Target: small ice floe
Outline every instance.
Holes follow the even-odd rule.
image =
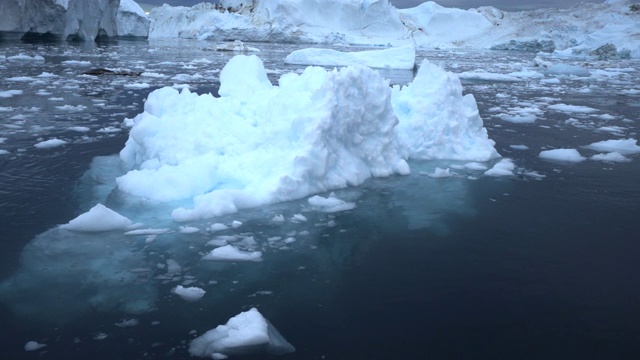
[[[93,339],[96,340],[103,340],[107,338],[108,336],[108,334],[101,332],[95,333]]]
[[[179,226],[179,232],[183,234],[191,234],[199,232],[200,230],[199,228],[190,226]]]
[[[290,220],[292,223],[296,223],[307,222],[307,218],[304,215],[300,214],[294,214],[290,219]]]
[[[551,110],[554,110],[567,113],[586,113],[584,114],[597,112],[598,110],[587,106],[571,105],[560,103],[561,104],[556,104],[548,106],[547,108]]]
[[[167,275],[173,275],[178,274],[182,272],[182,268],[178,263],[178,262],[172,259],[167,259],[166,262]]]
[[[231,227],[235,229],[236,229],[242,226],[244,224],[240,221],[235,220],[233,221],[232,222]]]
[[[215,223],[211,225],[210,225],[208,229],[209,232],[217,232],[229,229],[229,227],[221,223]]]
[[[65,224],[60,226],[61,229],[86,232],[98,232],[116,230],[120,230],[128,228],[132,223],[129,219],[123,216],[101,204],[97,204],[87,212],[82,214]]]
[[[335,193],[332,192],[327,198],[322,197],[317,195],[311,197],[307,200],[310,205],[316,210],[329,213],[350,210],[354,209],[357,205],[355,203],[347,202],[343,200],[336,197]]]
[[[149,228],[145,229],[141,229],[131,230],[124,233],[124,235],[159,235],[165,234],[171,231],[170,229],[166,228]]]
[[[12,61],[45,61],[44,57],[43,57],[39,55],[31,56],[20,53],[20,54],[13,56],[11,56],[7,57],[7,60]]]
[[[243,251],[238,249],[231,245],[227,245],[214,249],[208,254],[203,257],[202,260],[227,261],[241,261],[258,262],[262,261],[262,252],[258,251]]]
[[[489,168],[486,165],[478,162],[469,162],[471,163],[467,163],[463,166],[465,169],[479,171],[485,171]]]
[[[88,108],[87,107],[83,105],[78,105],[76,106],[70,105],[66,104],[68,105],[56,106],[56,109],[63,111],[72,112],[79,112],[84,110]]]
[[[589,158],[592,160],[610,162],[629,162],[632,160],[617,152],[611,152],[609,153],[603,153],[594,155]]]
[[[517,150],[522,150],[520,151],[528,150],[529,148],[528,146],[524,145],[510,145],[509,147],[512,149]]]
[[[21,95],[23,94],[23,90],[9,90],[5,91],[0,91],[0,98],[9,98],[17,95]]]
[[[484,176],[492,176],[496,177],[503,176],[513,176],[513,170],[515,169],[515,165],[511,159],[505,158],[496,164],[490,169],[484,172]]]
[[[234,40],[236,41],[223,43],[216,46],[216,51],[223,51],[244,52],[259,52],[261,51],[257,48],[248,46],[241,41],[237,40]]]
[[[71,60],[61,61],[62,64],[70,66],[90,66],[92,62],[88,61]]]
[[[189,346],[190,355],[218,359],[223,359],[229,356],[236,355],[264,354],[275,355],[281,355],[293,352],[296,350],[278,331],[255,307],[229,319],[225,325],[220,325],[193,340]]]
[[[184,300],[188,302],[195,302],[201,299],[205,295],[206,291],[198,287],[184,287],[179,285],[172,289],[172,292],[177,295]]]
[[[282,223],[286,220],[285,219],[284,215],[280,214],[276,215],[270,220],[273,222],[278,223]]]
[[[33,146],[39,149],[46,149],[58,147],[64,145],[68,143],[67,141],[55,138],[54,139],[46,140],[37,143]]]
[[[426,175],[432,178],[446,178],[455,176],[455,173],[451,172],[449,168],[443,169],[439,167],[436,167],[432,173],[427,173]]]
[[[46,346],[46,344],[39,343],[36,341],[28,341],[24,346],[24,350],[27,351],[34,351],[42,348]]]
[[[124,319],[119,322],[114,324],[114,325],[122,328],[129,327],[137,326],[139,324],[139,320],[135,318],[130,318],[132,319]]]
[[[586,146],[586,148],[597,151],[604,152],[617,152],[624,155],[635,154],[640,153],[640,146],[637,145],[637,140],[629,138],[630,139],[610,140],[596,142]]]
[[[539,157],[548,160],[556,161],[561,162],[566,162],[575,163],[580,162],[586,160],[586,158],[582,156],[576,149],[555,149],[551,150],[540,151]]]
[[[124,88],[129,89],[146,89],[150,87],[150,84],[148,83],[130,83],[124,85]]]

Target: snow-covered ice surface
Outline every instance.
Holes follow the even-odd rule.
[[[164,89],[168,99],[192,98],[194,107],[221,93],[238,104],[234,111],[258,111],[249,105],[250,95],[240,87],[218,88],[222,69],[235,54],[215,50],[215,43],[186,40],[102,44],[6,43],[0,47],[0,92],[12,95],[0,98],[0,152],[3,237],[16,240],[2,242],[1,315],[14,358],[24,357],[26,343],[33,341],[34,354],[63,355],[71,350],[87,358],[186,358],[191,340],[255,306],[296,349],[293,358],[373,358],[386,350],[391,357],[417,358],[427,349],[445,358],[454,344],[460,349],[459,329],[466,329],[464,344],[484,344],[491,335],[486,347],[462,352],[469,357],[515,343],[505,357],[514,357],[531,342],[496,331],[506,323],[521,325],[527,339],[536,338],[536,347],[562,339],[623,355],[634,354],[633,330],[638,321],[621,315],[635,312],[639,285],[626,273],[636,270],[637,185],[632,180],[640,173],[637,150],[640,64],[635,59],[585,60],[549,54],[455,50],[418,50],[416,61],[448,72],[431,71],[425,85],[401,90],[388,87],[399,123],[426,115],[459,120],[429,133],[419,126],[403,130],[405,144],[414,136],[430,143],[450,144],[445,153],[469,154],[470,149],[485,149],[470,157],[408,156],[409,175],[370,178],[358,185],[317,192],[220,216],[177,223],[169,216],[174,209],[193,205],[191,198],[162,200],[132,197],[117,189],[117,179],[127,174],[118,154],[129,137],[134,117],[144,112],[145,97],[166,85],[184,94]],[[306,45],[246,44],[258,49],[266,71],[232,75],[252,80],[253,89],[300,85],[304,66],[284,65],[284,57]],[[378,69],[357,72],[390,80],[390,85],[420,85],[412,70]],[[586,160],[574,163],[543,160],[539,153],[556,149],[574,149]],[[135,73],[140,76],[82,75],[95,67]],[[67,142],[63,146],[38,148],[33,145],[56,139]],[[434,103],[411,104],[428,90]],[[564,355],[586,354],[581,346],[570,347]],[[601,330],[594,338],[575,323]],[[326,47],[345,52],[370,47]],[[210,145],[188,142],[195,152]],[[411,330],[389,337],[389,328]],[[330,70],[314,70],[318,78],[329,76]],[[535,121],[510,121],[506,118],[534,117]],[[243,149],[235,142],[225,154]],[[95,355],[96,345],[108,344]],[[593,308],[603,309],[592,319]],[[566,314],[567,300],[574,311]],[[241,146],[252,138],[245,134]]]
[[[576,55],[602,59],[613,58],[640,57],[640,41],[637,36],[640,29],[640,10],[629,1],[578,4],[567,9],[543,9],[531,11],[507,12],[491,7],[463,10],[445,7],[430,0],[410,9],[396,9],[386,0],[286,0],[248,0],[232,5],[232,11],[210,4],[201,3],[190,8],[165,6],[153,9],[150,15],[152,22],[150,38],[183,38],[220,40],[229,39],[245,41],[369,45],[387,46],[412,45],[427,48],[465,48],[554,52],[565,55]]]

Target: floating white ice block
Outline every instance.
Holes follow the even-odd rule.
[[[98,232],[116,230],[123,230],[130,226],[132,223],[129,219],[123,216],[101,204],[98,204],[87,212],[73,219],[66,224],[60,226],[60,228],[67,230],[89,232]]]
[[[283,338],[273,325],[268,322],[256,308],[252,308],[229,319],[225,325],[220,325],[192,341],[189,347],[189,351],[192,355],[202,357],[212,357],[216,354],[227,356],[236,355],[264,354],[277,355],[281,355],[295,351],[294,347]]]

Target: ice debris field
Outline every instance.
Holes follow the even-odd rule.
[[[342,43],[333,49],[298,46],[281,47],[282,59],[262,61],[261,44],[227,43],[196,44],[187,56],[159,40],[145,48],[145,58],[127,56],[139,47],[96,48],[91,53],[68,47],[62,54],[57,47],[34,47],[27,53],[7,46],[0,55],[0,115],[0,155],[5,162],[65,152],[65,148],[128,134],[127,143],[117,156],[96,157],[78,185],[85,193],[78,216],[37,236],[22,252],[20,270],[0,285],[0,294],[21,315],[69,319],[90,311],[121,311],[135,316],[148,313],[168,298],[189,305],[224,298],[254,274],[240,279],[237,275],[278,268],[291,253],[316,251],[315,235],[342,234],[340,215],[373,204],[360,199],[368,187],[399,181],[409,181],[433,207],[433,213],[423,215],[411,195],[385,188],[406,210],[410,228],[431,227],[440,213],[472,211],[465,201],[469,182],[484,177],[543,181],[547,175],[521,159],[526,152],[554,165],[554,172],[588,163],[607,169],[633,161],[638,154],[636,117],[605,103],[573,104],[571,95],[593,96],[610,91],[631,104],[639,104],[637,45],[626,35],[636,27],[623,12],[623,2],[585,6],[585,10],[607,6],[621,23],[590,34],[576,46],[571,30],[546,34],[565,49],[547,53],[477,53],[471,50],[425,50],[426,46],[477,44],[489,38],[467,33],[442,33],[438,45],[414,28],[414,45],[388,48],[345,46],[357,42],[344,28],[347,18],[335,20],[344,31],[325,35],[319,40]],[[256,309],[250,309],[193,339],[187,349],[192,355],[218,358],[255,352],[280,354],[294,349]],[[508,42],[509,36],[495,37],[484,21],[490,18],[512,31],[525,15],[504,13],[486,7],[475,12],[442,8],[433,3],[401,11],[379,6],[385,2],[371,2],[375,16],[396,16],[429,25],[436,33],[456,18],[474,22],[493,39],[505,40],[495,48],[532,48],[546,44],[538,40]],[[528,142],[528,131],[570,131],[588,134],[569,143],[555,143],[553,136],[542,146]],[[155,14],[157,24],[177,21],[177,14],[196,10],[161,7]],[[191,31],[181,30],[177,37],[209,38],[199,17]],[[96,77],[83,72],[100,67],[137,76]],[[512,134],[511,143],[496,149],[491,132]],[[46,351],[46,340],[35,339],[24,344],[25,351]],[[605,53],[591,53],[605,41],[627,39]],[[136,316],[114,324],[118,328],[140,326]],[[390,69],[400,70],[400,81],[389,81]],[[569,18],[583,10],[576,9],[557,12]],[[93,335],[96,341],[108,338],[110,330]],[[251,296],[269,296],[273,290],[260,290]],[[236,22],[249,21],[240,14],[232,15]],[[235,55],[239,52],[255,52],[258,56]],[[318,66],[298,68],[283,63]],[[152,28],[152,36],[161,37],[158,28]],[[218,81],[217,96],[210,94]],[[478,97],[486,111],[479,112]],[[285,12],[289,17],[307,15]]]

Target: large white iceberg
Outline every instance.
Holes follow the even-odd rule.
[[[390,89],[388,81],[368,67],[349,67],[330,71],[317,67],[309,67],[300,75],[293,73],[283,75],[275,87],[269,81],[259,57],[239,55],[231,59],[221,72],[220,99],[208,94],[200,95],[167,87],[151,92],[145,104],[145,111],[134,119],[129,138],[119,156],[128,172],[116,180],[119,192],[156,202],[170,202],[179,206],[172,213],[173,220],[184,221],[211,217],[265,204],[301,198],[312,194],[361,184],[370,177],[381,177],[410,172],[406,159],[457,159],[485,161],[498,156],[484,128],[472,95],[463,96],[458,78],[425,60],[412,86]]]
[[[232,355],[241,355],[260,354],[281,355],[295,351],[294,347],[279,333],[275,327],[268,322],[256,308],[252,308],[229,319],[225,325],[220,325],[195,339],[189,344],[189,352],[195,356],[213,358],[225,358]]]
[[[598,49],[616,47],[612,52],[640,58],[640,44],[637,38],[640,14],[628,0],[596,4],[587,3],[564,9],[540,9],[528,11],[508,12],[492,7],[465,10],[444,7],[430,1],[413,8],[399,10],[385,0],[228,0],[222,6],[203,3],[190,8],[165,6],[152,10],[150,38],[180,37],[184,38],[270,42],[319,43],[329,44],[342,43],[373,45],[405,45],[410,43],[419,47],[464,48],[540,51],[566,50],[569,55],[575,53],[601,56]]]
[[[78,0],[2,0],[0,4],[0,33],[11,34],[17,37],[45,35],[63,39],[93,40],[99,37],[131,36],[144,37],[148,36],[149,21],[139,5],[132,0],[94,0],[90,1]]]
[[[234,2],[231,13],[227,11],[227,7],[204,3],[190,7],[171,7],[167,5],[153,9],[150,14],[152,25],[150,31],[150,38],[177,37],[203,39],[279,42],[326,43],[344,42],[365,44],[378,43],[381,39],[394,38],[407,38],[407,33],[396,9],[386,0],[248,0],[241,6]]]

